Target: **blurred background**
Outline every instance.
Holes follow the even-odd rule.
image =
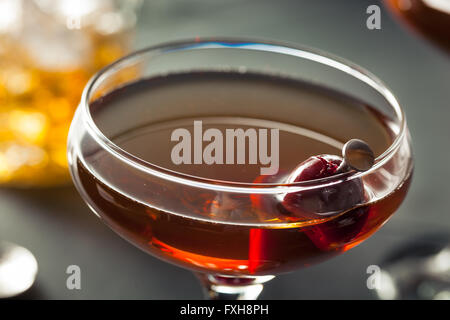
[[[77,32],[66,31],[79,28],[79,20],[68,20],[64,14],[73,10],[69,5],[53,6],[46,0],[35,1],[43,15],[27,10],[26,27],[19,32],[12,25],[15,1],[2,1],[0,7],[0,185],[0,239],[18,243],[33,252],[39,264],[39,272],[34,286],[20,297],[36,299],[192,299],[203,298],[200,286],[191,272],[167,264],[140,251],[112,232],[90,212],[68,179],[65,158],[65,142],[68,126],[83,86],[93,72],[131,50],[182,38],[221,36],[241,36],[285,41],[318,48],[348,59],[364,67],[382,79],[398,98],[407,116],[415,154],[415,173],[409,195],[399,210],[387,224],[367,241],[343,255],[321,264],[278,277],[265,286],[261,299],[376,299],[375,293],[367,287],[367,266],[380,265],[402,246],[409,245],[411,250],[424,243],[442,243],[450,233],[450,192],[446,182],[450,180],[448,140],[450,136],[450,55],[410,31],[393,16],[380,1],[370,0],[235,0],[219,1],[197,0],[159,0],[127,1],[116,7],[95,7],[82,24],[87,27]],[[82,273],[82,290],[68,290],[66,286],[68,265],[79,265]],[[381,29],[369,30],[366,25],[368,7],[374,4],[381,6]],[[55,22],[48,23],[47,16],[53,16]],[[53,34],[50,40],[43,31]]]

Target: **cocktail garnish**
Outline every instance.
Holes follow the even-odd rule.
[[[364,187],[362,181],[358,178],[349,180],[327,186],[295,192],[287,193],[284,197],[282,203],[283,207],[293,216],[305,218],[317,218],[320,216],[328,216],[338,214],[354,207],[363,202],[364,198]],[[312,156],[297,166],[289,176],[285,182],[290,183],[315,180],[325,178],[352,170],[363,171],[370,169],[374,162],[374,155],[370,147],[363,140],[353,139],[347,142],[344,146],[342,152],[343,157],[332,155],[324,155]]]

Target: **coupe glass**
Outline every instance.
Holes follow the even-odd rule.
[[[91,79],[85,89],[71,126],[68,142],[69,167],[76,187],[93,212],[118,234],[146,252],[166,261],[193,271],[200,279],[207,297],[215,299],[257,299],[263,288],[263,284],[278,274],[316,263],[346,251],[365,240],[384,224],[400,205],[407,193],[413,167],[409,135],[404,114],[394,96],[380,80],[359,66],[314,49],[274,43],[231,39],[198,39],[164,44],[139,51],[108,66]],[[94,103],[98,98],[130,83],[172,73],[188,72],[193,70],[235,70],[241,72],[252,70],[264,74],[280,74],[295,79],[306,81],[348,94],[372,106],[381,114],[393,131],[392,144],[378,155],[374,166],[368,171],[297,183],[258,183],[228,182],[187,175],[147,162],[119,147],[109,138],[127,130],[124,121],[118,121],[114,132],[104,132],[93,117]],[[345,214],[304,222],[268,221],[260,224],[230,219],[224,221],[199,214],[201,199],[233,199],[232,209],[229,201],[215,201],[215,210],[245,212],[249,207],[250,199],[258,198],[262,203],[292,192],[320,192],[347,186],[358,178],[363,182],[367,197],[355,208],[341,208]],[[332,243],[317,243],[308,252],[303,245],[304,233],[313,232],[314,225],[333,235]],[[136,119],[136,125],[151,123],[157,113],[143,112]],[[196,242],[191,251],[161,242],[161,238],[174,240],[178,244]],[[248,256],[240,259],[225,258],[233,250],[248,252]],[[370,208],[370,213],[361,224],[358,217],[358,208]],[[134,110],[124,106],[122,115],[126,118]],[[353,224],[358,224],[358,232],[350,231]],[[263,248],[277,246],[270,254]],[[202,248],[215,254],[199,254]],[[322,132],[339,128],[316,128]],[[291,124],[296,115],[289,114]],[[282,250],[285,245],[294,250]],[[125,207],[123,201],[129,201]]]

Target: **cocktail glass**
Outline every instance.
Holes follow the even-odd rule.
[[[409,135],[404,114],[394,96],[380,80],[364,69],[340,58],[312,49],[274,43],[226,39],[196,40],[165,44],[142,50],[117,61],[94,76],[87,85],[71,126],[68,142],[69,167],[76,187],[92,211],[117,233],[146,252],[166,261],[193,271],[198,275],[207,297],[215,299],[257,299],[263,288],[263,284],[279,273],[291,271],[316,263],[346,251],[365,240],[383,225],[399,206],[406,195],[412,174],[413,165]],[[139,115],[129,113],[137,111],[125,104],[111,132],[105,132],[96,122],[94,109],[99,98],[133,82],[174,73],[188,73],[194,70],[213,70],[245,72],[249,70],[299,79],[347,93],[371,105],[383,116],[393,135],[391,145],[378,155],[372,168],[364,172],[353,172],[323,179],[293,183],[250,183],[216,180],[174,171],[148,162],[126,151],[113,142],[113,136],[128,129],[125,120],[133,118],[138,126],[152,121],[153,113],[141,109]],[[264,216],[264,203],[271,203],[272,210],[283,210],[275,202],[287,194],[298,192],[325,193],[343,188],[356,181],[361,181],[366,193],[364,201],[341,207],[338,213],[317,212],[316,218],[291,220],[280,219],[246,220],[238,216],[250,211]],[[227,219],[213,213],[224,212]]]

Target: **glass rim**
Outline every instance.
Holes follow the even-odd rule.
[[[369,71],[358,65],[345,59],[319,49],[278,41],[272,41],[241,38],[196,38],[190,39],[166,42],[138,50],[119,59],[100,70],[89,80],[84,89],[81,98],[80,107],[86,129],[101,147],[118,159],[146,173],[178,183],[226,192],[257,193],[277,193],[299,191],[305,189],[314,189],[336,184],[353,179],[360,178],[373,172],[387,162],[391,158],[398,148],[407,131],[407,127],[405,115],[396,98],[383,82]],[[186,174],[162,167],[143,160],[124,150],[104,135],[95,123],[90,112],[90,99],[98,84],[110,75],[131,61],[150,54],[158,55],[176,51],[206,49],[220,49],[220,48],[253,50],[253,51],[277,53],[309,60],[325,65],[343,72],[365,83],[378,92],[389,103],[400,123],[399,130],[389,147],[375,159],[375,163],[369,170],[362,172],[352,171],[329,177],[307,181],[288,183],[260,183],[225,181]]]

